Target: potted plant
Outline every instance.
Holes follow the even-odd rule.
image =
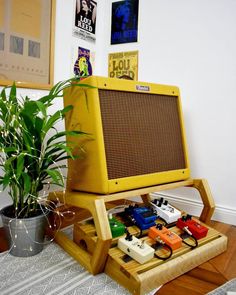
[[[40,252],[43,248],[44,234],[44,230],[36,227],[45,227],[47,219],[48,209],[46,197],[41,196],[45,186],[52,184],[64,186],[64,178],[61,170],[65,167],[62,161],[69,159],[73,159],[73,149],[78,148],[65,141],[65,136],[83,136],[86,134],[78,130],[58,132],[56,126],[72,108],[71,106],[52,112],[51,107],[55,99],[63,96],[62,91],[76,81],[76,77],[68,80],[57,83],[48,94],[36,100],[31,100],[28,96],[22,97],[17,97],[17,89],[15,84],[2,90],[0,96],[0,164],[1,168],[0,185],[3,189],[7,189],[12,200],[12,205],[5,207],[0,211],[7,236],[9,240],[10,254],[17,256],[31,256]]]

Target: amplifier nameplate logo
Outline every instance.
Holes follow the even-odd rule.
[[[148,86],[140,85],[136,85],[136,90],[141,91],[150,91],[150,87]]]

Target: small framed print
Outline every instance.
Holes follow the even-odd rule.
[[[54,50],[55,9],[55,0],[0,0],[0,85],[11,85],[14,80],[18,87],[41,89],[50,89],[53,84]]]
[[[73,34],[74,36],[89,42],[95,43],[96,39],[96,25],[97,5],[97,1],[93,0],[76,0],[75,3],[75,15],[73,29]]]
[[[138,18],[139,4],[139,0],[121,0],[123,1],[112,2],[112,12],[111,35],[111,45],[126,43],[137,42],[138,38]]]

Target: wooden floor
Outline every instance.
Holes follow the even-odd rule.
[[[203,264],[189,272],[164,285],[156,294],[161,295],[184,295],[186,294],[191,295],[195,295],[206,294],[211,291],[230,280],[231,279],[236,278],[236,227],[234,226],[212,221],[210,226],[214,228],[228,237],[228,246],[227,251]]]
[[[155,294],[162,295],[184,295],[186,294],[191,295],[195,295],[206,294],[212,290],[223,284],[229,280],[236,277],[236,227],[234,226],[212,221],[210,226],[214,228],[228,237],[228,247],[227,251],[220,255],[203,264],[189,272],[166,284]],[[7,247],[6,241],[2,230],[0,227],[0,252],[6,251]]]

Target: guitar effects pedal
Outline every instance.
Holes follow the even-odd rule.
[[[133,220],[134,224],[136,224],[141,230],[145,230],[148,229],[156,224],[155,222],[157,218],[157,215],[150,209],[146,207],[141,207],[134,205],[136,206],[129,206],[129,208],[125,209],[125,213]]]
[[[118,248],[135,260],[141,264],[143,264],[150,260],[154,257],[154,252],[156,251],[143,240],[140,240],[134,236],[133,236],[128,233],[127,233],[126,237],[123,237],[119,238],[118,243]]]
[[[182,240],[178,235],[173,232],[172,232],[161,224],[157,224],[156,226],[150,228],[148,232],[148,235],[151,239],[156,240],[159,238],[165,242],[166,244],[172,248],[172,250],[175,250],[181,247],[182,245]]]
[[[181,229],[184,230],[189,230],[192,234],[197,240],[202,238],[206,236],[208,232],[208,228],[204,226],[198,221],[194,220],[191,215],[188,214],[178,219],[176,226]]]
[[[181,212],[169,204],[167,200],[165,200],[162,198],[158,199],[154,199],[151,201],[150,202],[151,207],[155,210],[157,214],[169,224],[170,223],[176,222],[181,216]]]
[[[108,219],[112,235],[112,238],[115,238],[121,236],[125,233],[125,225],[119,221],[110,214],[109,213]]]

